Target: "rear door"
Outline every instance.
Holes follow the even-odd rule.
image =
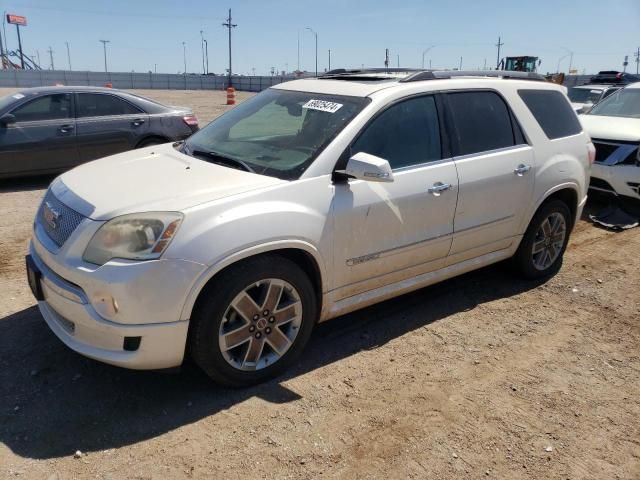
[[[452,146],[459,179],[458,203],[454,221],[454,235],[448,265],[506,248],[514,241],[533,196],[535,159],[533,148],[527,143],[521,130],[507,104],[497,92],[486,90],[449,93],[445,95],[450,120],[452,124]]]
[[[394,172],[394,182],[382,183],[353,180],[335,185],[334,216],[335,235],[334,252],[334,272],[338,298],[345,298],[441,268],[450,249],[457,195],[457,174],[446,141],[442,142],[438,103],[432,94],[402,100],[388,107],[372,120],[351,146],[351,156],[362,151],[388,160]]]
[[[16,122],[6,126],[0,126],[0,175],[17,175],[37,172],[58,171],[75,164],[78,158],[78,153],[76,143],[75,122],[72,110],[73,106],[72,93],[59,93],[40,96],[18,106],[9,112],[16,117]]]
[[[115,95],[107,93],[100,93],[78,92],[76,95],[77,137],[80,161],[85,162],[135,148],[140,139],[147,133],[149,124],[149,116],[135,105]]]

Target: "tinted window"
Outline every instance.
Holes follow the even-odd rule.
[[[71,117],[71,94],[56,94],[39,97],[17,108],[11,112],[16,118],[16,122],[23,122],[43,120],[47,120],[66,119]]]
[[[510,114],[505,103],[500,96],[493,92],[484,92],[472,92],[452,93],[447,95],[455,127],[454,140],[454,155],[465,155],[498,149],[512,146],[516,144]]]
[[[398,168],[438,160],[442,157],[438,116],[434,98],[430,96],[408,99],[392,106],[380,114],[366,129],[359,137],[353,145],[351,149],[352,154],[365,152],[388,160],[392,168]]]
[[[567,99],[562,93],[554,90],[519,90],[518,93],[541,127],[548,138],[553,139],[564,137],[576,134],[581,132],[581,127],[578,119]]]
[[[115,96],[106,94],[78,93],[77,117],[107,116],[137,114],[141,112],[141,110],[127,102]]]

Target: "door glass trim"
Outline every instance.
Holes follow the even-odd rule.
[[[495,154],[519,150],[532,150],[532,146],[527,144],[520,144],[517,145],[479,152],[458,156],[454,156],[452,160],[456,161],[469,159],[471,158],[485,156],[491,154]]]

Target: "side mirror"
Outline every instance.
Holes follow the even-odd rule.
[[[347,163],[346,169],[342,172],[348,176],[360,180],[378,182],[394,182],[394,177],[389,162],[382,158],[363,152],[359,152],[351,157]]]
[[[5,126],[7,126],[16,122],[16,117],[12,114],[5,114],[0,117],[0,125]]]

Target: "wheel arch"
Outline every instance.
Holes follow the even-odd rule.
[[[299,265],[308,276],[314,286],[318,308],[318,315],[323,309],[323,296],[327,288],[324,262],[318,250],[311,244],[301,241],[283,241],[251,247],[241,250],[212,265],[204,271],[192,288],[182,309],[181,319],[186,320],[190,319],[194,308],[203,291],[225,271],[241,262],[246,262],[259,256],[269,255],[280,256],[288,259]]]
[[[136,144],[135,148],[140,148],[144,143],[149,141],[150,140],[157,140],[161,143],[167,143],[171,141],[170,139],[162,135],[153,134],[149,134],[144,136],[140,139],[138,141]]]
[[[530,212],[525,227],[525,231],[528,226],[535,215],[542,206],[552,200],[560,200],[564,202],[570,210],[572,217],[572,228],[578,220],[577,216],[580,212],[580,208],[579,208],[581,200],[579,196],[579,186],[575,183],[570,182],[558,185],[548,190],[535,205],[535,206]]]

